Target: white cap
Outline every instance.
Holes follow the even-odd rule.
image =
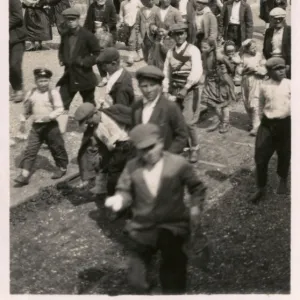
[[[279,7],[277,7],[271,10],[269,15],[271,16],[269,17],[278,18],[285,18],[286,16],[286,11],[283,9]]]

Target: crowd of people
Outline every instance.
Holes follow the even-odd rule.
[[[232,102],[237,101],[236,86],[241,86],[241,95],[249,121],[250,136],[256,136],[255,147],[255,157],[257,180],[257,192],[250,196],[250,201],[257,203],[265,197],[269,161],[276,150],[278,156],[279,194],[286,193],[291,154],[290,84],[291,74],[291,27],[285,23],[287,2],[283,0],[261,0],[261,17],[266,23],[262,53],[258,51],[253,36],[254,26],[251,6],[244,0],[175,0],[125,0],[118,4],[110,0],[96,0],[89,5],[84,25],[80,26],[80,12],[64,0],[25,0],[9,0],[10,8],[9,30],[10,82],[14,92],[13,101],[24,103],[24,113],[21,117],[22,129],[29,116],[34,119],[28,138],[28,144],[20,164],[21,173],[15,180],[20,187],[28,184],[39,149],[43,143],[47,144],[58,168],[52,179],[62,178],[67,172],[68,156],[64,143],[69,109],[75,95],[79,92],[83,101],[73,116],[84,133],[78,153],[78,162],[81,181],[77,188],[84,189],[95,179],[95,185],[91,192],[97,195],[106,195],[105,205],[118,213],[130,207],[131,216],[126,225],[132,256],[129,275],[129,282],[140,291],[149,291],[151,286],[147,280],[147,270],[152,256],[157,250],[161,251],[162,259],[160,277],[163,294],[180,294],[186,291],[187,256],[183,249],[190,232],[190,222],[198,223],[200,219],[200,208],[205,198],[205,186],[197,176],[193,166],[198,160],[201,141],[197,129],[202,104],[207,106],[215,115],[207,131],[219,130],[220,134],[228,133],[230,125],[230,109]],[[28,50],[39,49],[43,40],[51,39],[51,25],[48,8],[53,8],[56,24],[61,35],[58,57],[60,65],[64,67],[64,73],[57,83],[57,89],[50,89],[52,71],[41,67],[34,70],[35,88],[23,94],[22,61],[26,40],[32,43]],[[116,41],[123,41],[128,47],[128,67],[143,59],[147,65],[137,70],[135,75],[142,96],[139,100],[134,93],[132,76],[121,64],[120,54],[116,47]],[[191,206],[187,209],[184,200],[185,186],[191,195]],[[96,86],[105,87],[104,97],[95,100]],[[98,82],[93,69],[96,64],[102,79]],[[189,163],[181,154],[189,148]],[[23,18],[22,4],[26,10]]]

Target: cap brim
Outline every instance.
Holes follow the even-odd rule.
[[[283,69],[287,66],[283,64],[279,64],[281,65],[277,65],[271,68],[274,70],[279,69]]]
[[[144,149],[156,144],[158,141],[158,139],[154,137],[150,138],[147,138],[149,139],[140,142],[136,144],[135,145],[136,148],[140,150]]]

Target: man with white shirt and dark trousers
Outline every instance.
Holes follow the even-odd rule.
[[[220,31],[221,35],[225,41],[228,40],[232,40],[235,44],[237,48],[241,47],[242,42],[248,39],[252,39],[253,33],[253,20],[252,11],[250,5],[243,0],[230,0],[225,3],[222,10],[220,17]]]
[[[132,214],[131,219],[127,221],[124,232],[128,234],[126,246],[130,252],[130,259],[128,277],[129,282],[138,292],[143,294],[151,292],[151,284],[147,279],[151,260],[156,252],[160,251],[161,259],[159,275],[162,294],[182,294],[186,293],[187,269],[187,255],[184,250],[184,246],[188,240],[190,232],[190,223],[199,224],[201,219],[200,208],[204,201],[206,188],[196,174],[194,169],[183,157],[163,151],[164,145],[163,139],[160,135],[159,127],[153,124],[141,124],[134,128],[129,135],[137,151],[137,156],[128,162],[118,182],[115,195],[106,200],[105,205],[115,211],[119,211],[130,207]],[[186,186],[191,196],[191,204],[189,208],[184,202],[184,191]]]
[[[174,49],[168,51],[164,67],[164,74],[165,78],[163,82],[163,91],[169,99],[177,102],[182,109],[182,113],[188,127],[190,150],[190,162],[194,163],[198,161],[199,139],[197,133],[197,127],[196,125],[199,119],[200,111],[200,99],[201,95],[200,80],[203,71],[201,57],[199,49],[194,45],[187,43],[187,34],[188,26],[183,23],[179,23],[172,26],[170,30],[170,34],[174,38],[176,45]]]
[[[152,66],[145,66],[138,70],[135,77],[137,78],[139,87],[143,95],[143,99],[136,102],[132,107],[132,123],[133,127],[139,124],[146,124],[150,123],[158,125],[160,129],[164,144],[164,149],[172,153],[181,154],[186,146],[188,141],[188,134],[186,125],[183,117],[177,104],[166,99],[162,93],[162,84],[164,77],[163,73],[159,68]]]
[[[260,89],[259,106],[261,116],[261,123],[257,133],[255,148],[255,157],[257,181],[257,192],[249,199],[255,204],[264,197],[266,193],[268,166],[270,160],[275,151],[278,157],[277,168],[277,173],[280,179],[277,191],[278,194],[284,194],[288,191],[287,180],[290,165],[291,151],[291,91],[290,80],[286,78],[285,66],[285,62],[282,58],[274,57],[267,60],[266,65],[270,79],[263,82]]]

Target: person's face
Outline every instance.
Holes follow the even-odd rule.
[[[201,45],[201,50],[203,53],[207,53],[211,51],[212,47],[207,43],[206,42],[202,42]]]
[[[270,76],[273,80],[277,81],[281,81],[282,79],[286,78],[286,71],[285,67],[281,67],[270,71]]]
[[[75,17],[67,17],[66,19],[66,23],[69,29],[73,30],[77,28],[79,25],[79,18]]]
[[[205,4],[197,2],[196,3],[196,11],[198,12],[200,12],[205,8]]]
[[[232,45],[228,45],[230,46],[227,46],[225,50],[225,54],[230,58],[232,58],[234,56],[235,52],[235,47]]]
[[[248,51],[249,54],[255,56],[256,54],[257,49],[256,48],[256,44],[254,43],[252,43],[249,48]]]
[[[171,2],[171,0],[161,0],[160,4],[161,2],[161,7],[164,8],[166,8],[170,6]]]
[[[118,70],[119,66],[118,62],[114,61],[110,63],[104,63],[103,66],[103,70],[107,72],[110,75],[114,73]]]
[[[282,18],[272,18],[272,25],[277,29],[279,29],[283,27],[284,25],[284,20],[286,19]]]
[[[157,97],[162,91],[162,85],[156,81],[149,79],[141,79],[139,83],[139,87],[144,97],[150,102],[154,101]]]
[[[137,154],[146,164],[151,166],[155,164],[159,161],[162,156],[163,152],[163,145],[162,141],[157,141],[157,143],[146,148],[137,150]]]
[[[150,8],[154,6],[154,0],[146,0],[144,5],[149,8]]]
[[[173,35],[172,35],[177,45],[181,45],[186,41],[187,37],[187,32],[184,30],[176,32],[174,32]]]
[[[45,78],[41,77],[43,78],[37,78],[36,81],[36,85],[39,91],[44,92],[48,90],[49,88],[50,80],[49,78]]]

